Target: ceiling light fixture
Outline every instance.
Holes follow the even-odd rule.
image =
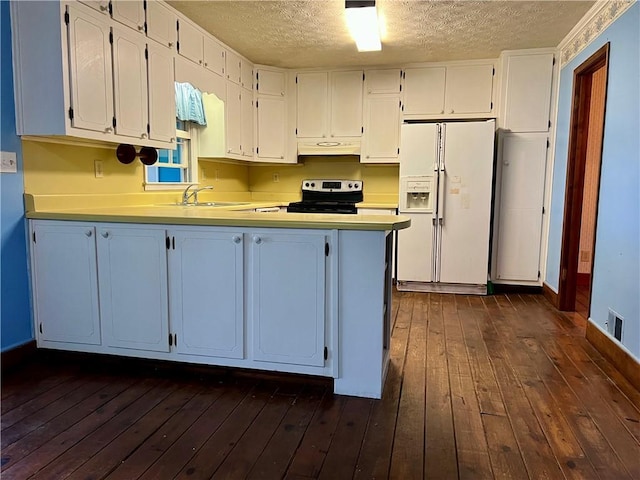
[[[376,11],[375,0],[369,1],[363,1],[345,0],[345,11],[347,23],[350,32],[356,43],[358,51],[379,51],[382,49],[380,37],[380,31],[377,13]]]

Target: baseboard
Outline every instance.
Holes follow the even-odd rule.
[[[558,308],[558,294],[551,289],[546,283],[543,283],[542,290],[542,292],[544,296],[554,307]]]
[[[2,375],[6,373],[12,369],[25,363],[35,356],[37,349],[35,340],[32,340],[24,344],[9,350],[2,352],[0,356],[0,362]]]
[[[589,286],[590,284],[590,274],[586,273],[578,273],[577,275],[576,284],[579,286]]]
[[[508,294],[510,293],[515,294],[519,293],[526,294],[538,294],[542,293],[542,288],[538,286],[525,285],[507,284],[499,284],[493,283],[493,289],[494,293],[504,293]]]
[[[636,389],[640,391],[640,364],[630,354],[620,347],[620,345],[608,336],[589,319],[586,328],[586,338],[604,357],[608,359],[611,363]]]

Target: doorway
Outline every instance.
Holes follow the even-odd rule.
[[[575,311],[588,319],[590,311],[594,252],[603,139],[608,75],[609,42],[574,70],[573,90],[564,214],[560,267],[560,278],[558,296],[558,309],[566,311]]]

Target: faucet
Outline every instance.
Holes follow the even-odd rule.
[[[199,188],[195,189],[189,193],[191,188],[197,186],[197,184],[189,184],[185,189],[182,195],[182,205],[189,205],[189,200],[192,196],[194,200],[192,205],[198,205],[198,192],[205,190],[213,190],[214,186],[206,186]]]

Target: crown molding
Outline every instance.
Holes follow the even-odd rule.
[[[600,0],[593,6],[560,43],[557,48],[560,50],[561,68],[565,66],[592,42],[601,33],[635,3],[636,0]]]

